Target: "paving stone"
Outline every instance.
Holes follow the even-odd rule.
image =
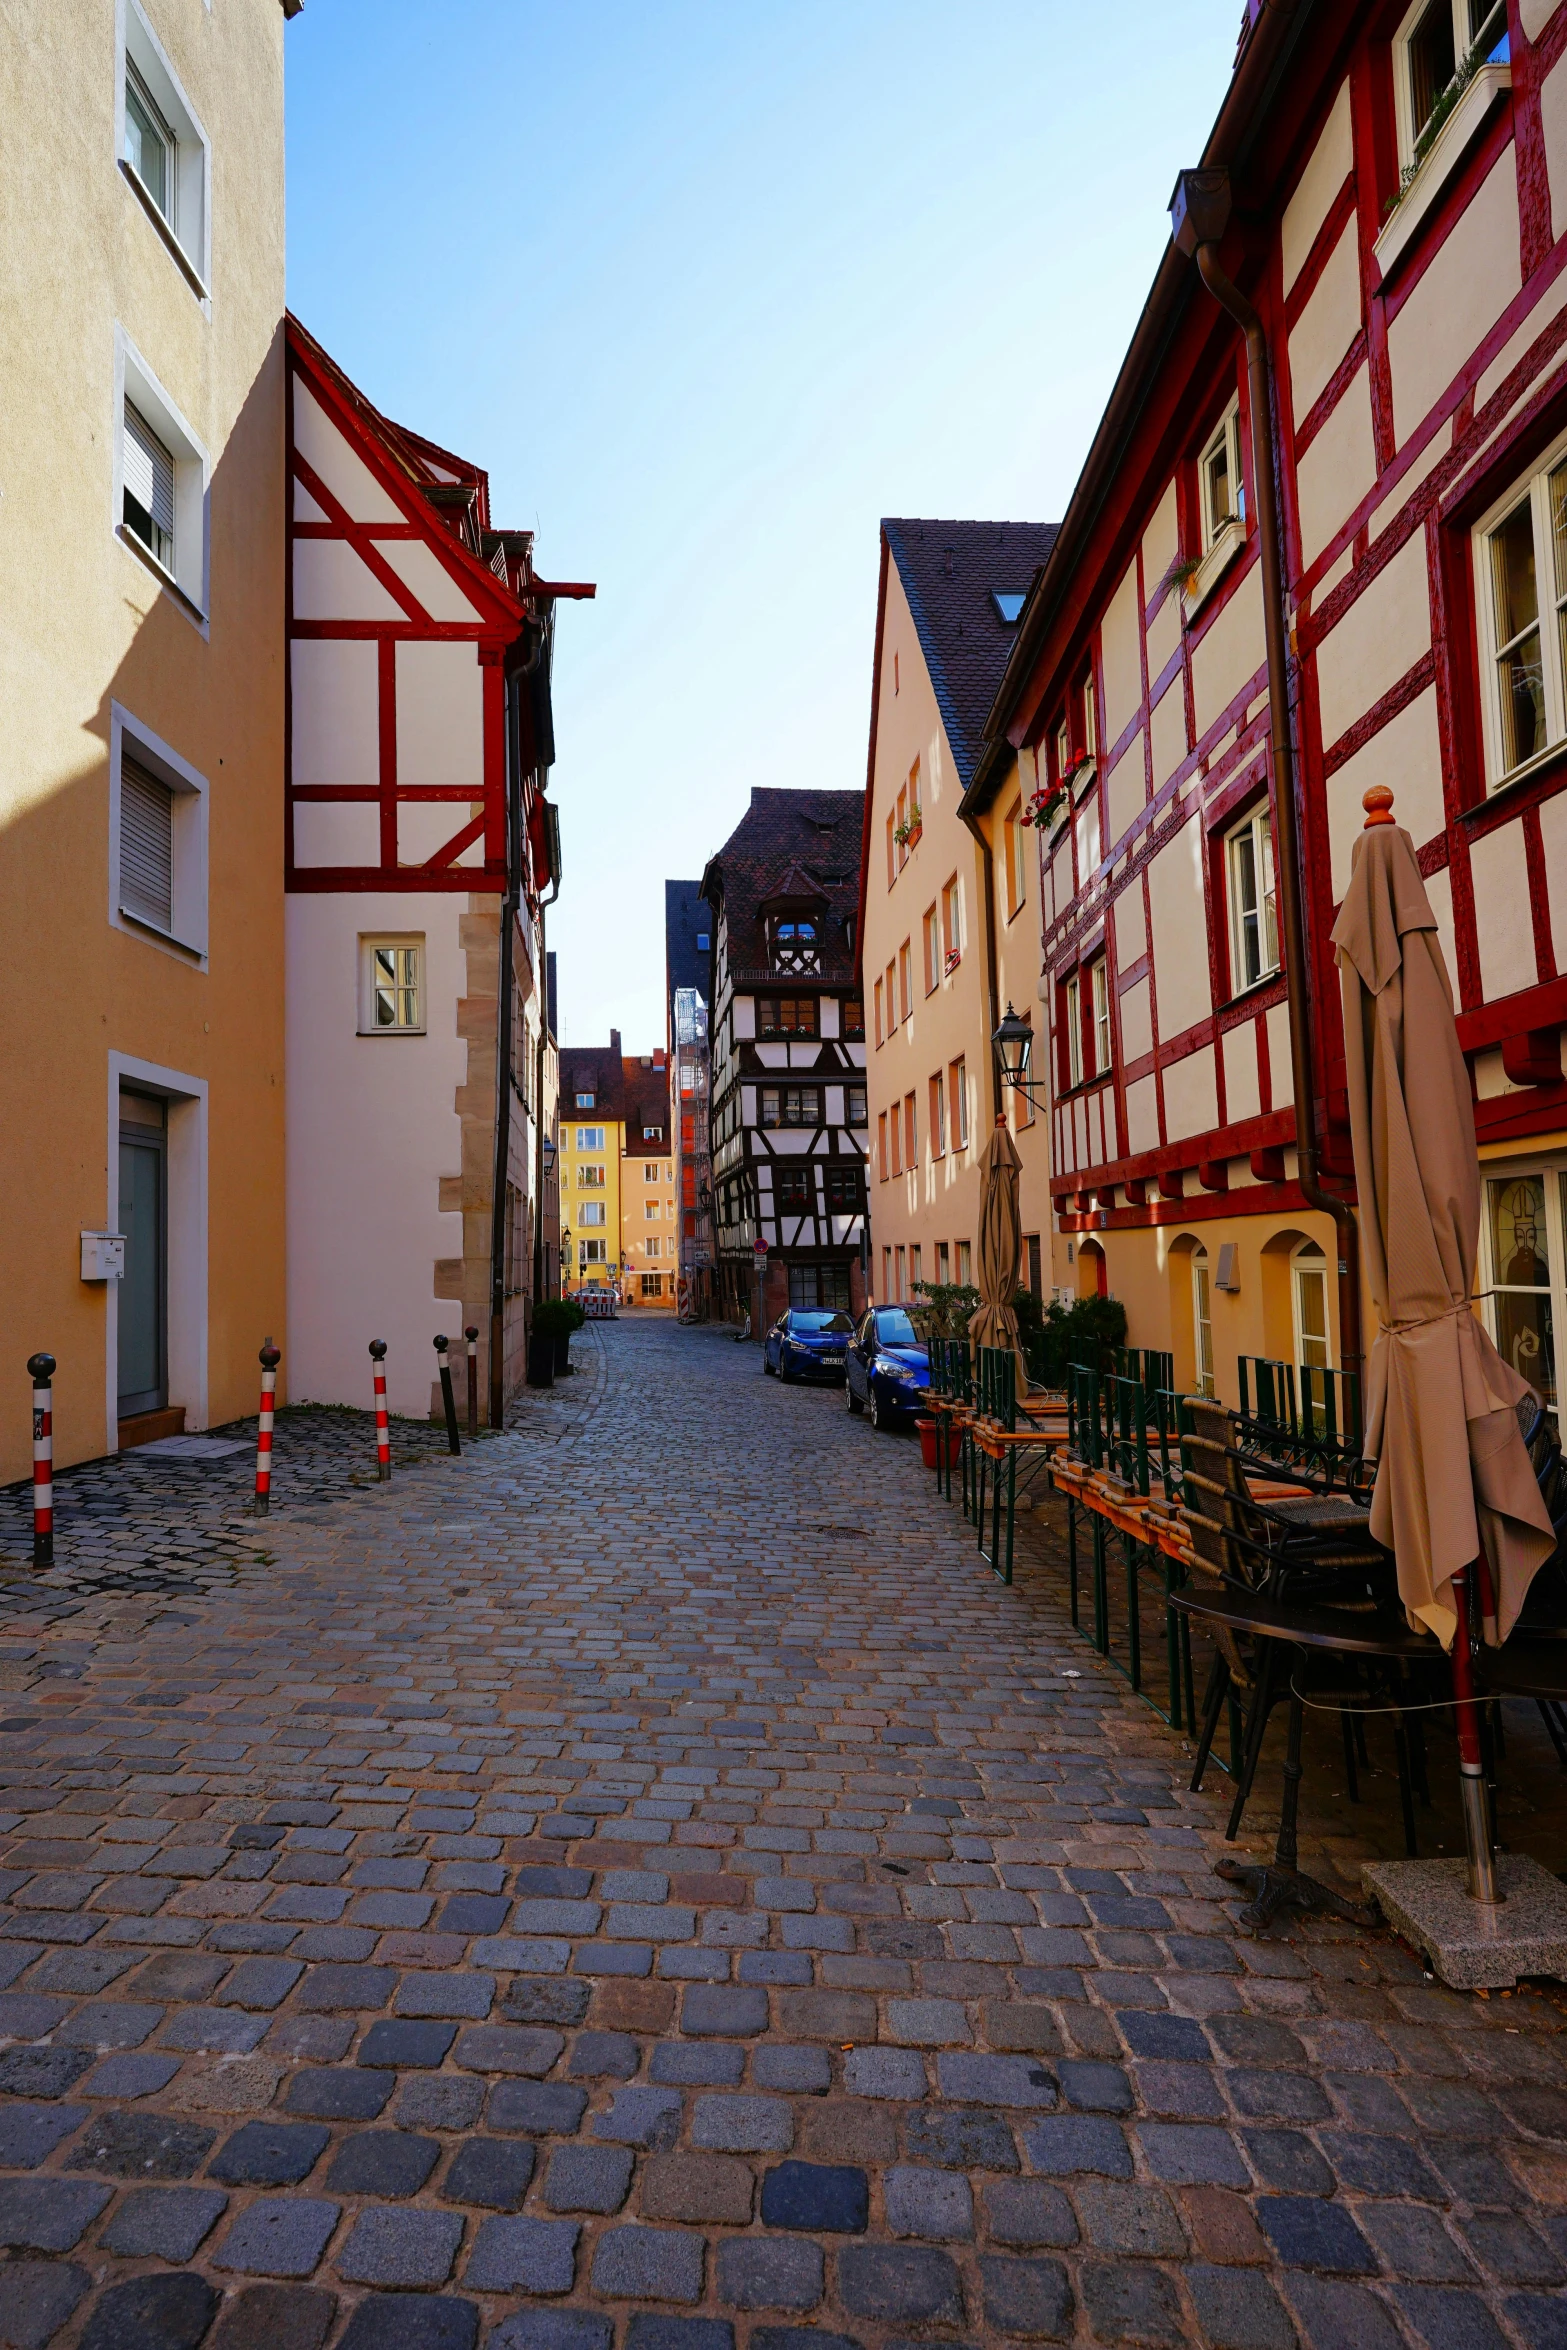
[[[113,2189],[53,2177],[0,2180],[0,2247],[54,2253],[69,2251],[110,2199]]]
[[[1290,2273],[1283,2281],[1284,2296],[1311,2350],[1405,2350],[1404,2338],[1384,2303],[1365,2288],[1323,2276]]]
[[[246,2274],[285,2278],[304,2278],[313,2272],[338,2221],[340,2205],[320,2198],[263,2196],[249,2203],[234,2220],[213,2256],[213,2266]]]
[[[1296,2330],[1270,2281],[1251,2271],[1195,2262],[1184,2268],[1183,2277],[1194,2303],[1205,2341],[1213,2343],[1217,2350],[1295,2350]]]
[[[13,2260],[5,2267],[5,2339],[8,2350],[42,2350],[74,2312],[92,2282],[86,2269],[60,2261]]]
[[[1061,2096],[1070,2105],[1088,2112],[1119,2113],[1132,2111],[1133,2100],[1130,2083],[1122,2067],[1085,2059],[1066,2058],[1059,2061],[1054,2068]]]
[[[929,2248],[858,2245],[845,2247],[837,2256],[839,2297],[850,2316],[897,2321],[961,2323],[963,2313],[959,2273],[950,2255]]]
[[[1060,2115],[1031,2125],[1024,2133],[1024,2148],[1032,2168],[1051,2177],[1085,2173],[1124,2179],[1133,2176],[1132,2156],[1123,2128],[1115,2121],[1090,2116]]]
[[[1085,2178],[1075,2191],[1079,2217],[1087,2241],[1102,2251],[1141,2256],[1175,2258],[1187,2251],[1185,2233],[1167,2196],[1158,2187]]]
[[[942,2052],[936,2059],[938,2089],[944,2097],[983,2105],[1051,2109],[1059,2102],[1055,2080],[1045,2066],[1024,2056]]]
[[[923,2098],[928,2091],[924,2060],[915,2050],[875,2047],[853,2049],[845,2060],[844,2085],[851,2094],[873,2098],[912,2101]]]
[[[165,2087],[180,2069],[180,2058],[151,2051],[142,2051],[112,2055],[102,2059],[82,2082],[83,2093],[94,2098],[122,2100],[133,2099],[152,2094]]]
[[[428,2178],[441,2152],[438,2141],[400,2130],[382,2130],[357,2133],[341,2142],[323,2181],[329,2193],[345,2196],[365,2195],[394,2199],[416,2195]]]
[[[395,2014],[405,2017],[448,2017],[477,2021],[489,2015],[494,1997],[494,1978],[484,1972],[411,1974],[402,1978],[392,2003]]]
[[[515,2210],[522,2200],[535,2167],[535,2150],[529,2142],[510,2139],[472,2137],[461,2146],[449,2166],[440,2192],[448,2201],[504,2211]]]
[[[1506,2284],[1556,2283],[1564,2276],[1563,2263],[1524,2218],[1510,2214],[1477,2214],[1458,2223],[1472,2254]]]
[[[824,2289],[824,2259],[820,2246],[800,2239],[772,2239],[747,2236],[727,2238],[719,2244],[716,2262],[716,2288],[719,2301],[742,2310],[809,2311],[821,2301]]]
[[[614,2327],[609,2319],[586,2312],[555,2309],[520,2310],[503,2320],[487,2336],[486,2350],[610,2350]]]
[[[1072,2207],[1061,2190],[1042,2181],[1001,2180],[988,2182],[982,2191],[988,2234],[999,2243],[1018,2246],[1070,2246],[1078,2240],[1078,2227]]]
[[[320,2350],[336,2314],[335,2296],[319,2288],[281,2284],[257,2284],[244,2287],[230,2297],[213,2338],[213,2350]]]
[[[462,2236],[463,2222],[458,2214],[416,2207],[399,2210],[361,2210],[334,2261],[339,2276],[350,2282],[406,2288],[438,2286],[448,2278]],[[478,2242],[482,2246],[488,2230],[519,2226],[527,2223],[489,2219],[481,2225]]]
[[[502,2024],[483,2026],[460,2033],[452,2060],[459,2066],[472,2071],[541,2077],[549,2071],[565,2049],[564,2036],[557,2031]]]
[[[231,2185],[277,2186],[298,2184],[308,2175],[328,2143],[329,2131],[317,2125],[268,2119],[248,2122],[227,2139],[207,2165],[208,2175]]]
[[[199,2167],[218,2134],[214,2130],[152,2112],[119,2112],[110,2110],[96,2116],[74,2150],[70,2167],[116,2177],[160,2180],[189,2178]]]
[[[22,2040],[40,2039],[54,2030],[71,2011],[66,2000],[29,1993],[7,1992],[0,1995],[0,2037]]]
[[[607,2078],[629,2081],[638,2071],[640,2052],[637,2042],[626,2034],[592,2031],[578,2033],[572,2045],[567,2070],[572,2077],[588,2079]]]
[[[1107,2342],[1129,2341],[1153,2344],[1179,2344],[1187,2339],[1178,2297],[1170,2279],[1161,2271],[1146,2265],[1117,2262],[1086,2262],[1078,2269],[1078,2286],[1094,2337]]]
[[[869,2185],[865,2170],[852,2166],[788,2161],[772,2167],[764,2174],[760,2212],[764,2226],[818,2233],[864,2233],[869,2214]]]
[[[662,2150],[672,2145],[679,2127],[682,2101],[677,2093],[662,2088],[632,2087],[616,2089],[608,2112],[593,2115],[591,2126],[593,2135],[600,2139]]]
[[[191,2272],[145,2275],[108,2287],[94,2304],[80,2338],[84,2350],[193,2350],[208,2331],[219,2304],[219,2295],[205,2279]]]
[[[128,2002],[94,2002],[77,2009],[57,2030],[55,2037],[64,2046],[102,2051],[137,2048],[162,2021],[166,2010],[160,2005]]]
[[[722,2155],[684,2152],[654,2155],[643,2170],[641,2205],[644,2217],[689,2222],[717,2222],[743,2226],[751,2217],[754,2189],[753,2172],[747,2163]]]
[[[590,2267],[592,2290],[609,2298],[629,2298],[694,2303],[701,2299],[703,2286],[704,2242],[700,2235],[659,2227],[626,2224],[599,2235]]]
[[[1262,2184],[1292,2193],[1330,2195],[1335,2187],[1333,2172],[1312,2141],[1302,2133],[1285,2130],[1249,2130],[1241,2133],[1242,2143],[1252,2168]]]
[[[972,2198],[967,2180],[950,2171],[896,2165],[884,2175],[883,2192],[888,2225],[894,2235],[937,2241],[970,2240],[974,2232]]]
[[[1146,2159],[1155,2177],[1175,2184],[1250,2187],[1249,2169],[1229,2132],[1200,2124],[1142,2122],[1136,2131]]]
[[[725,2043],[689,2045],[679,2042],[662,2042],[654,2047],[649,2065],[649,2079],[670,2086],[735,2086],[743,2077],[745,2057],[742,2047]],[[780,2085],[794,2087],[810,2085],[789,2079]],[[758,2058],[784,2052],[757,2051]],[[577,2069],[575,2050],[571,2070]],[[809,2055],[818,2056],[823,2052],[810,2051]]]
[[[582,1981],[540,1982],[515,1981],[508,1987],[503,2000],[503,2010],[510,2019],[522,2023],[570,2027],[580,2023],[587,2012],[591,1995],[589,1986]]]
[[[197,1951],[166,1950],[157,1953],[138,1971],[133,1988],[142,2000],[207,2002],[232,1969],[229,1959]]]
[[[904,2149],[912,2160],[953,2169],[1016,2171],[1020,2166],[1012,2131],[998,2114],[976,2109],[910,2112],[903,2124]]]
[[[730,2322],[707,2319],[683,2319],[639,2311],[631,2317],[625,2336],[625,2350],[734,2350],[734,2332]],[[752,2345],[762,2343],[764,2335],[752,2332]]]
[[[1313,2198],[1273,2195],[1258,2198],[1257,2213],[1259,2223],[1285,2265],[1342,2274],[1374,2273],[1378,2265],[1372,2250],[1345,2206]]]
[[[791,2110],[783,2099],[746,2095],[710,2095],[696,2098],[692,2122],[692,2143],[708,2150],[732,2152],[787,2152],[793,2142],[794,2128]]]
[[[357,2051],[356,2062],[362,2066],[401,2069],[434,2069],[441,2065],[456,2036],[457,2025],[451,2023],[380,2018],[370,2025]]]
[[[1510,2295],[1505,2304],[1507,2317],[1529,2350],[1562,2350],[1567,2337],[1560,2297],[1525,2294]]]
[[[245,2054],[256,2048],[268,2030],[268,2017],[229,2010],[194,2007],[177,2012],[161,2034],[160,2045],[186,2053],[199,2052]]]
[[[825,2049],[767,2044],[754,2050],[751,2062],[752,2079],[758,2088],[818,2095],[827,2091],[831,2083],[831,2063]],[[715,2049],[709,2052],[716,2056],[729,2053]]]
[[[1474,2281],[1475,2265],[1448,2231],[1437,2213],[1418,2206],[1367,2203],[1358,2208],[1357,2219],[1393,2274],[1412,2281],[1434,2283],[1464,2283]]]
[[[0,2053],[0,2095],[48,2099],[64,2097],[71,2088],[94,2063],[93,2055],[87,2050],[67,2047],[21,2046]]]
[[[294,2074],[288,2085],[284,2106],[291,2113],[329,2120],[367,2120],[379,2117],[392,2091],[396,2077],[391,2071],[349,2067],[312,2069]]]
[[[393,1967],[346,1964],[323,1964],[309,1970],[298,1994],[297,2003],[301,2011],[335,2010],[374,2011],[388,2004],[398,1980]]]
[[[1391,2296],[1414,2338],[1434,2350],[1508,2350],[1507,2341],[1485,2303],[1475,2294],[1413,2283],[1396,2284]]]
[[[987,2254],[978,2262],[985,2322],[1007,2337],[1065,2339],[1071,2334],[1074,2300],[1066,2270],[1058,2261]]]
[[[540,2199],[548,2209],[560,2212],[614,2213],[620,2209],[630,2188],[634,2157],[630,2149],[608,2146],[572,2146],[557,2148],[551,2156]]]
[[[218,2190],[189,2187],[136,2189],[121,2202],[99,2238],[102,2249],[130,2257],[155,2257],[174,2263],[190,2260],[227,2206],[229,2196]]]
[[[352,2350],[474,2350],[480,2318],[476,2304],[462,2297],[430,2294],[413,2300],[394,2294],[371,2294],[356,2304],[339,2344]]]
[[[767,1991],[760,1987],[696,1984],[686,1989],[681,2002],[680,2026],[685,2035],[753,2038],[769,2028]]]

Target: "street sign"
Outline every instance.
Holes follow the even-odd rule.
[[[769,1244],[761,1239],[755,1239],[753,1243],[753,1257],[759,1265],[764,1263],[769,1253]]]

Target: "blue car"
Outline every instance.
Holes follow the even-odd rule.
[[[928,1352],[903,1307],[885,1306],[866,1310],[847,1346],[845,1365],[845,1395],[850,1414],[867,1411],[872,1427],[879,1430],[903,1423],[924,1407],[918,1392],[929,1380]]]
[[[764,1339],[763,1369],[787,1382],[802,1378],[826,1378],[835,1383],[843,1377],[846,1345],[853,1328],[849,1315],[841,1311],[789,1308],[778,1318]]]

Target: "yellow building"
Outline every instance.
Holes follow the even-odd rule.
[[[561,1290],[566,1295],[583,1288],[618,1288],[621,1280],[622,1162],[624,1147],[621,1038],[612,1030],[608,1047],[564,1048],[560,1051],[559,1138],[558,1152],[561,1231]]]
[[[10,98],[5,241],[10,332],[0,339],[0,409],[5,416],[7,752],[0,766],[0,933],[6,956],[0,1128],[0,1482],[24,1476],[31,1451],[23,1361],[36,1349],[55,1356],[55,1457],[69,1463],[181,1425],[196,1429],[255,1409],[258,1346],[284,1332],[282,749],[284,572],[284,22],[299,0],[100,0],[88,7],[10,9],[0,16],[0,74]]]
[[[651,1054],[623,1061],[620,1259],[623,1270],[623,1299],[627,1305],[674,1311],[678,1283],[678,1236],[667,1051],[661,1048]]]

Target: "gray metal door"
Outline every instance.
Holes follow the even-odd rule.
[[[119,1225],[126,1238],[125,1271],[118,1290],[118,1412],[122,1418],[167,1406],[167,1221],[166,1136],[160,1122],[161,1105],[139,1100],[123,1103],[119,1145]]]

